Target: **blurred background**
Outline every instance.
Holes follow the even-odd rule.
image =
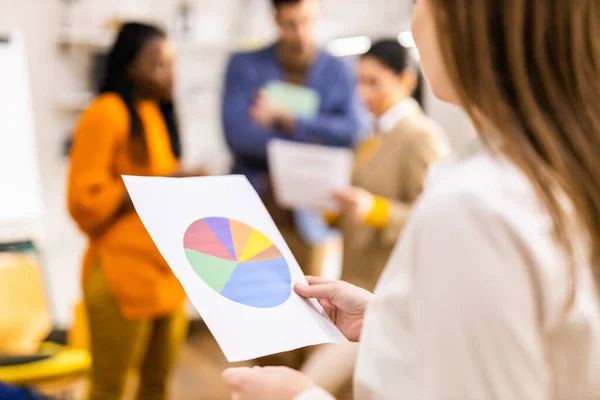
[[[0,241],[7,242],[35,239],[50,311],[52,330],[59,336],[70,330],[74,320],[74,306],[81,300],[80,267],[85,241],[67,213],[65,193],[72,132],[83,111],[97,93],[107,51],[121,22],[129,20],[151,22],[166,28],[177,44],[176,95],[184,153],[184,165],[206,165],[212,174],[228,173],[232,160],[223,137],[220,116],[221,95],[226,63],[231,52],[264,46],[276,38],[272,6],[267,0],[0,0],[0,42],[10,42],[17,50],[11,55],[19,64],[0,78],[0,127],[3,131],[0,145],[14,150],[1,152],[1,167],[6,168],[0,175],[0,188],[19,186],[18,193],[2,203],[4,208],[0,214]],[[371,41],[381,37],[397,37],[403,46],[410,48],[414,46],[409,30],[413,0],[322,0],[323,18],[319,27],[318,42],[334,55],[351,61],[369,49]],[[175,378],[179,400],[222,398],[218,380],[223,360],[209,337],[181,356],[190,367],[179,367]],[[445,129],[452,147],[458,146],[473,134],[469,122],[458,110],[435,100],[425,85],[422,92],[425,112]],[[19,103],[21,112],[31,113],[31,126],[10,125],[11,105]],[[6,60],[0,59],[0,70],[5,69]],[[204,364],[202,358],[215,358]]]

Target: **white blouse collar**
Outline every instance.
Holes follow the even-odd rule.
[[[376,130],[380,132],[389,132],[404,118],[420,110],[420,107],[417,101],[412,98],[408,98],[399,102],[387,111],[380,117],[376,121]]]

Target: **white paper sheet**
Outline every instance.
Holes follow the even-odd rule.
[[[204,320],[230,362],[243,361],[311,345],[347,341],[325,314],[317,302],[304,300],[293,292],[294,283],[306,283],[305,277],[257,194],[245,177],[237,176],[192,178],[165,178],[124,176],[124,180],[136,210],[159,250],[183,286],[191,301]]]
[[[268,156],[271,179],[276,200],[281,206],[290,208],[308,210],[329,210],[334,211],[336,207],[332,195],[337,191],[350,187],[351,183],[353,163],[353,152],[348,149],[337,148],[279,140],[274,140],[269,143],[268,150]]]

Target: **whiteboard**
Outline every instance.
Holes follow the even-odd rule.
[[[42,211],[41,191],[35,139],[35,133],[28,75],[24,45],[21,36],[13,33],[7,34],[0,32],[0,224],[29,220],[41,217]]]

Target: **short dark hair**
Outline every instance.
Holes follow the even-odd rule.
[[[411,59],[407,49],[401,45],[397,39],[384,39],[373,43],[370,49],[366,53],[361,56],[364,58],[369,57],[373,57],[382,64],[394,71],[395,73],[400,74],[408,68],[412,66]]]
[[[286,5],[293,5],[301,2],[303,0],[271,0],[272,4],[275,9],[279,9],[281,6]]]

